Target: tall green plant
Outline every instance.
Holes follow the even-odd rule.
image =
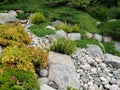
[[[76,45],[72,40],[68,39],[67,40],[63,38],[59,38],[59,39],[56,40],[58,41],[54,41],[52,46],[51,44],[50,50],[51,49],[53,51],[65,54],[70,55],[71,55],[76,48]]]

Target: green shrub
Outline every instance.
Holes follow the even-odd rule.
[[[39,24],[45,21],[46,20],[43,14],[39,12],[32,14],[30,18],[31,23],[34,24]]]
[[[113,39],[118,40],[120,41],[120,20],[116,20],[118,21],[112,21],[103,23],[100,28],[100,32],[101,34],[105,34],[109,36],[113,37]]]
[[[108,19],[107,17],[108,15],[107,11],[109,10],[105,7],[99,6],[93,6],[95,7],[88,8],[87,12],[93,17],[99,20],[103,20],[104,21]]]
[[[65,54],[70,55],[71,55],[76,48],[76,45],[72,40],[68,39],[67,40],[63,38],[59,38],[59,39],[56,40],[58,41],[54,41],[52,46],[51,44],[50,50],[51,49],[53,51]]]
[[[9,43],[9,41],[13,41],[25,43],[26,44],[30,44],[31,43],[31,39],[27,33],[28,32],[25,32],[24,28],[18,23],[13,23],[15,24],[10,24],[0,25],[0,43],[1,45],[5,45]]]
[[[23,20],[28,18],[29,14],[25,13],[19,13],[17,16],[17,18],[22,19],[23,19]]]
[[[54,34],[55,32],[56,31],[46,29],[46,25],[42,24],[38,25],[34,25],[29,28],[31,29],[30,32],[31,32],[37,36],[39,37],[43,37],[50,34]]]
[[[108,43],[103,43],[103,44],[105,48],[106,53],[108,53],[118,56],[120,56],[120,52],[116,51],[114,44],[114,42],[106,42]]]
[[[68,1],[69,0],[45,0],[45,4],[48,6],[54,7],[57,6],[65,5]]]
[[[70,5],[71,5],[76,8],[87,8],[89,5],[91,0],[69,0]]]
[[[87,44],[91,44],[99,46],[102,50],[104,53],[105,51],[104,47],[97,41],[95,40],[77,40],[79,41],[75,41],[75,42],[77,46],[78,47],[83,48],[87,48]]]
[[[0,75],[0,90],[39,90],[39,86],[38,85],[37,80],[34,74],[28,71],[29,72],[23,72],[25,71],[18,69],[20,70],[16,70],[11,68],[6,68],[4,72],[1,74]]]
[[[67,25],[69,24],[65,23],[61,25],[57,25],[55,26],[57,30],[60,30],[61,29],[68,33],[75,32],[79,32],[80,28],[77,24],[71,25]]]

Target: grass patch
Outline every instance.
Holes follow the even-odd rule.
[[[102,50],[104,52],[105,51],[104,48],[98,41],[94,40],[77,40],[79,41],[75,41],[75,42],[77,46],[78,47],[83,48],[87,48],[87,44],[91,44],[99,46]]]
[[[112,41],[113,42],[103,43],[103,44],[105,48],[107,54],[108,53],[113,54],[113,55],[120,56],[120,52],[116,51],[115,47],[114,46],[114,42]]]
[[[96,20],[86,13],[82,11],[74,9],[70,7],[63,6],[61,7],[51,8],[44,5],[44,0],[33,0],[35,1],[31,0],[25,0],[25,1],[17,3],[15,3],[7,5],[1,5],[0,8],[2,10],[18,10],[18,9],[22,10],[26,13],[27,11],[27,13],[31,12],[29,13],[34,12],[42,12],[45,16],[48,21],[53,21],[58,19],[68,23],[77,24],[79,24],[82,30],[85,30],[92,33],[99,33],[99,31],[95,24],[96,24]]]
[[[43,24],[43,23],[39,25],[34,25],[29,28],[31,29],[30,32],[31,32],[37,36],[39,37],[43,37],[50,34],[54,34],[55,32],[56,31],[46,29],[46,24]]]

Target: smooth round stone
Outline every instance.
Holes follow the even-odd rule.
[[[89,86],[88,90],[95,90],[95,87],[93,86]]]
[[[117,84],[120,88],[120,79],[118,82],[117,80]]]
[[[107,79],[103,77],[101,77],[99,78],[103,81],[107,81]]]
[[[118,90],[118,86],[116,85],[112,85],[110,88],[110,90]]]
[[[41,76],[45,77],[49,74],[48,73],[47,69],[41,69],[39,73],[40,73]]]
[[[109,88],[112,86],[108,85],[103,86],[107,89],[111,89]]]
[[[97,73],[97,69],[96,68],[92,68],[91,71],[92,74],[96,74]]]
[[[111,84],[116,84],[117,82],[118,81],[114,78],[113,77],[110,81]]]

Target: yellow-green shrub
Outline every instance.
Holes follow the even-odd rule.
[[[32,14],[30,18],[31,23],[34,24],[40,24],[40,23],[45,21],[45,18],[43,14],[39,12],[35,12],[37,13]]]
[[[26,45],[20,43],[20,44],[15,45],[17,46],[11,46],[7,47],[4,49],[3,50],[1,58],[1,63],[5,66],[18,69],[18,68],[21,69],[25,70],[26,71],[31,70],[29,71],[34,71],[34,66],[39,68],[43,68],[46,67],[46,66],[48,62],[48,52],[45,50],[38,48],[33,47],[31,46],[32,47],[24,46]]]
[[[71,25],[67,25],[69,24],[65,23],[61,25],[57,25],[55,26],[57,30],[61,29],[68,33],[74,32],[78,32],[80,28],[77,24]]]
[[[32,62],[31,61],[31,55],[29,54],[29,50],[27,48],[23,47],[13,46],[15,47],[7,47],[4,49],[3,50],[1,58],[1,63],[5,66],[18,69],[23,69],[25,71],[29,71],[29,70],[33,72],[34,70],[34,66]]]
[[[29,47],[29,52],[32,56],[32,60],[33,64],[37,67],[44,68],[47,66],[48,60],[48,52],[46,50],[38,48],[33,47]]]
[[[9,43],[10,40],[18,42],[21,42],[27,44],[31,43],[31,39],[27,33],[27,31],[26,33],[24,29],[19,23],[16,23],[12,24],[0,25],[0,43],[1,45],[5,45]]]

